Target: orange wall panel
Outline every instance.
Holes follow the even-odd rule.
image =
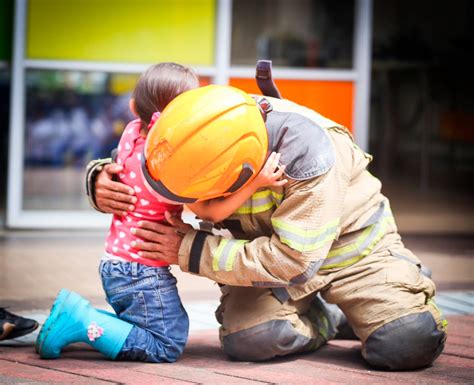
[[[275,82],[283,97],[310,108],[313,109],[324,116],[345,126],[352,130],[353,104],[353,97],[354,87],[353,82],[341,81],[321,81],[299,80],[277,79]],[[239,88],[249,93],[262,94],[257,86],[255,79],[239,78],[230,78],[230,85]]]

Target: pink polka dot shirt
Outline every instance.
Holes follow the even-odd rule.
[[[167,211],[176,214],[180,214],[182,210],[182,205],[172,205],[160,202],[148,191],[144,183],[141,168],[141,160],[146,139],[140,133],[140,121],[137,119],[128,124],[123,133],[118,146],[118,153],[116,162],[124,167],[119,176],[119,180],[134,189],[137,200],[135,204],[135,210],[124,217],[114,215],[112,221],[107,239],[105,245],[106,253],[110,257],[118,257],[130,261],[135,261],[150,266],[168,266],[165,262],[143,258],[138,255],[139,250],[131,246],[131,242],[134,241],[140,242],[141,240],[131,233],[131,229],[138,226],[138,222],[142,220],[153,221],[167,223],[164,214]]]

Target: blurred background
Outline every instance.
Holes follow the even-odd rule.
[[[473,198],[474,164],[474,22],[474,2],[467,0],[436,1],[430,0],[105,0],[1,0],[0,6],[0,225],[5,242],[0,242],[0,262],[6,277],[6,255],[25,243],[29,236],[41,238],[47,230],[71,230],[80,245],[82,233],[100,241],[111,218],[92,211],[85,198],[84,177],[87,162],[110,154],[130,116],[128,101],[138,75],[151,64],[162,61],[176,61],[193,67],[201,77],[201,83],[230,84],[250,92],[258,92],[254,78],[257,59],[272,59],[276,83],[284,97],[309,107],[351,129],[359,145],[375,156],[370,170],[383,181],[383,191],[391,200],[396,219],[402,233],[415,245],[421,239],[431,252],[450,247],[453,238],[461,243],[457,250],[465,257],[473,256],[474,210]],[[452,275],[471,285],[474,274],[470,260]],[[439,262],[439,271],[454,264]],[[27,235],[19,230],[36,230]],[[17,262],[17,271],[23,268],[22,262]]]
[[[350,128],[361,146],[375,156],[370,170],[383,180],[385,192],[392,200],[402,231],[465,233],[474,231],[473,181],[474,177],[474,134],[473,29],[474,5],[470,0],[436,1],[388,0],[384,1],[348,0],[138,0],[35,0],[23,1],[3,0],[0,4],[0,129],[1,224],[11,228],[46,228],[101,227],[107,224],[89,208],[84,195],[84,171],[88,160],[109,156],[129,118],[128,100],[138,75],[150,64],[162,61],[176,61],[192,66],[200,74],[202,83],[230,84],[251,92],[258,92],[254,79],[254,67],[257,59],[272,59],[277,84],[284,97],[305,105]]]

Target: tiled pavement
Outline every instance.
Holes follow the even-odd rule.
[[[38,332],[10,341],[0,342],[0,384],[33,383],[82,383],[93,384],[110,383],[133,384],[270,384],[301,384],[373,383],[408,384],[437,384],[474,383],[474,292],[442,292],[437,295],[439,305],[449,320],[449,337],[445,351],[432,367],[414,372],[386,372],[371,370],[360,357],[360,343],[355,341],[332,341],[316,353],[288,357],[265,363],[245,363],[228,360],[219,347],[217,324],[212,314],[217,304],[216,300],[185,303],[191,321],[190,339],[184,355],[177,363],[157,365],[150,364],[108,361],[85,345],[77,344],[66,349],[61,359],[52,361],[40,360],[34,352],[33,345]],[[22,315],[37,319],[41,324],[48,314],[44,311],[32,312],[22,311]]]
[[[9,384],[23,383],[34,384],[42,383],[129,384],[322,384],[338,384],[342,383],[359,384],[373,383],[382,384],[464,384],[473,383],[474,373],[474,350],[472,339],[474,328],[474,316],[454,316],[449,319],[450,323],[450,336],[445,350],[432,367],[421,370],[406,372],[387,372],[373,370],[366,365],[360,355],[360,343],[355,341],[332,341],[313,354],[296,355],[263,363],[236,362],[227,359],[220,349],[216,330],[204,331],[196,331],[192,333],[184,355],[175,364],[151,364],[107,361],[100,354],[90,350],[87,346],[75,345],[65,351],[61,359],[55,360],[40,360],[34,352],[31,343],[20,346],[0,346],[0,383]]]

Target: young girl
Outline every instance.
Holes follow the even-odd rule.
[[[166,222],[165,213],[181,215],[182,205],[173,205],[157,201],[147,189],[141,176],[141,158],[147,134],[166,105],[182,92],[198,87],[198,78],[192,70],[176,63],[162,63],[150,67],[139,79],[130,102],[130,109],[138,118],[127,125],[119,142],[116,162],[124,167],[118,179],[134,189],[137,200],[134,211],[125,216],[114,215],[105,246],[105,252],[100,265],[100,272],[107,299],[119,317],[92,308],[87,301],[74,293],[62,290],[55,301],[49,317],[41,331],[36,344],[37,350],[42,358],[58,358],[62,347],[80,341],[87,342],[111,358],[153,362],[174,362],[181,355],[188,337],[189,321],[178,294],[175,279],[166,263],[141,257],[132,244],[140,241],[132,232],[140,220]],[[189,207],[200,217],[215,222],[222,221],[244,203],[259,187],[271,185],[282,186],[287,180],[279,180],[285,170],[283,166],[277,170],[279,155],[273,153],[260,173],[249,185],[227,198],[195,203]]]

